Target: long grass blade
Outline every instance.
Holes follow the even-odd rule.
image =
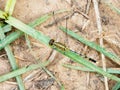
[[[50,41],[49,37],[46,36],[42,33],[38,31],[37,31],[29,26],[16,19],[15,18],[10,16],[9,18],[8,16],[8,20],[6,20],[7,23],[15,27],[25,33],[33,37],[43,43],[47,45],[48,45],[49,39]]]
[[[64,67],[76,70],[79,70],[87,72],[97,72],[94,70],[89,69],[91,68],[77,66],[72,65],[68,64],[63,64]],[[107,68],[106,72],[108,73],[115,74],[120,74],[120,70],[117,68]]]
[[[101,74],[107,77],[116,81],[120,82],[120,78],[117,77],[104,71],[103,70],[102,68],[98,67],[90,62],[81,57],[76,53],[69,50],[65,51],[63,51],[57,48],[53,48],[55,49],[61,53],[68,57],[72,60],[80,64],[84,65],[84,66],[93,70],[100,74]]]
[[[115,62],[120,65],[120,60],[119,56],[116,55],[110,52],[109,52],[104,48],[98,45],[93,42],[91,42],[85,39],[79,35],[70,30],[67,29],[67,33],[66,31],[66,28],[62,27],[60,27],[60,31],[61,30],[65,32],[70,35],[72,37],[83,43],[88,46],[102,53],[106,56],[108,57]]]
[[[13,70],[19,69],[18,68],[16,61],[12,52],[9,45],[8,44],[5,48],[5,50],[9,59],[11,65]],[[16,76],[16,79],[20,90],[25,90],[24,84],[23,84],[21,76]],[[4,33],[1,27],[0,28],[0,38],[2,39],[6,38],[5,37]]]
[[[23,32],[17,31],[12,33],[3,40],[0,41],[0,50],[5,47],[5,46],[9,44],[18,38],[23,35]],[[49,14],[46,14],[42,16],[39,18],[38,18],[34,21],[28,24],[28,25],[32,27],[36,27],[36,26],[41,24],[48,20],[48,19],[52,17],[52,13],[47,13]],[[54,14],[59,14],[70,10],[59,10],[54,12],[56,13]]]
[[[49,63],[49,61],[46,61],[46,62],[35,64],[30,65],[19,69],[13,71],[7,74],[3,75],[0,76],[0,82],[1,82],[5,81],[9,79],[17,76],[27,72],[30,71],[40,68],[42,68],[42,66],[47,66]]]
[[[5,46],[9,44],[18,38],[22,35],[23,35],[23,32],[17,30],[17,31],[12,33],[4,39],[0,41],[0,50],[5,47]],[[49,19],[52,15],[50,14],[46,14],[48,15],[44,15],[32,22],[28,24],[30,26],[34,28],[35,27],[38,25],[42,24],[43,23]],[[5,32],[7,32],[6,29]],[[5,28],[4,27],[4,29],[5,29]]]

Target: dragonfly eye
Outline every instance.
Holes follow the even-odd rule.
[[[52,46],[54,44],[55,40],[53,39],[52,38],[49,42],[49,45]]]

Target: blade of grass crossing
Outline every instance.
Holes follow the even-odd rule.
[[[18,38],[23,35],[23,32],[17,31],[12,33],[3,40],[0,41],[0,50],[5,47],[5,46],[9,44]],[[36,26],[41,24],[48,20],[48,19],[52,17],[52,15],[53,14],[50,13],[46,14],[42,16],[34,21],[30,23],[29,22],[29,26],[33,27],[37,27]],[[56,13],[54,14],[59,14],[63,12],[70,11],[68,10],[59,10],[54,12]],[[0,15],[1,15],[2,15],[3,12],[1,10],[0,13],[1,11]],[[0,18],[2,17],[0,16]]]
[[[17,31],[10,34],[10,35],[6,37],[2,40],[0,42],[0,50],[4,48],[4,47],[12,42],[18,38],[23,35],[23,32],[19,31]]]
[[[60,86],[61,86],[60,82],[51,74],[50,73],[50,72],[43,67],[47,73],[49,73],[50,76],[54,77],[55,81],[56,79]],[[34,33],[39,34],[39,32],[38,32],[33,29],[35,31],[31,34],[30,32],[30,34],[34,36]],[[22,25],[23,25],[27,28],[22,29],[24,28],[21,29],[24,30],[28,28],[28,26],[22,23]],[[43,34],[40,34],[40,36],[42,35],[43,37]],[[42,40],[40,37],[40,41]],[[30,27],[32,29],[30,26],[29,29],[30,31]],[[48,43],[49,39],[47,42]],[[20,22],[19,21],[19,23],[20,23]],[[20,29],[20,28],[19,27],[19,29]],[[27,34],[28,34],[28,33],[27,32]],[[45,37],[45,36],[44,35],[44,37]],[[48,40],[48,37],[47,38]],[[38,39],[38,38],[37,37],[37,39]],[[47,45],[48,45],[49,44],[47,44]]]
[[[43,66],[47,66],[49,63],[49,61],[46,61],[46,62],[35,64],[30,65],[26,67],[23,67],[19,69],[13,71],[7,74],[3,75],[0,76],[0,82],[2,82],[9,79],[17,76],[27,72],[30,71],[40,68]]]
[[[0,42],[0,50],[5,47],[5,46],[9,44],[18,38],[22,35],[23,35],[23,32],[18,31],[11,33],[11,34],[2,40]],[[52,15],[50,14],[46,14],[48,15],[44,15],[32,22],[28,24],[28,25],[32,27],[36,27],[36,26],[41,24],[48,20]],[[5,31],[6,33],[6,29],[4,27]]]
[[[11,65],[13,70],[19,69],[18,68],[18,67],[15,61],[15,59],[13,55],[9,45],[8,44],[5,48],[5,50],[9,59]],[[16,79],[20,90],[25,90],[24,84],[23,84],[21,76],[16,76]],[[5,36],[3,32],[1,26],[0,29],[0,38],[3,39],[4,39]]]

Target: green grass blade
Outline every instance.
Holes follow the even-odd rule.
[[[108,5],[111,9],[115,11],[119,14],[120,14],[120,9],[119,9],[116,7],[111,3],[108,4]]]
[[[29,24],[30,26],[34,27],[41,24],[47,20],[52,16],[51,13],[49,14],[43,15],[41,18],[37,19]]]
[[[72,37],[83,43],[86,45],[104,54],[106,56],[113,60],[114,62],[118,63],[120,65],[120,59],[119,56],[116,55],[110,52],[108,52],[106,49],[96,44],[94,42],[91,42],[83,38],[83,37],[81,37],[81,36],[75,33],[73,31],[69,30],[68,29],[66,30],[66,28],[63,27],[60,27],[60,30],[64,31],[65,32],[68,34]],[[67,32],[66,32],[67,31]]]
[[[6,19],[6,22],[22,31],[27,34],[43,43],[47,45],[50,45],[48,44],[50,39],[50,38],[46,36],[41,33],[30,27],[18,20],[12,17],[9,17],[7,21]],[[92,69],[101,74],[109,78],[120,82],[120,79],[119,78],[104,71],[100,68],[91,63],[86,60],[83,60],[85,59],[81,57],[77,54],[69,50],[67,51],[63,51],[58,48],[59,47],[54,48],[53,46],[54,49],[65,55],[70,58],[74,61],[79,63],[87,67]]]
[[[116,14],[120,14],[120,9],[119,9],[113,5],[113,4],[106,0],[101,2],[105,3],[107,6],[108,6],[114,11],[118,13]]]
[[[65,88],[63,84],[61,87],[61,90],[65,90]]]
[[[18,68],[18,67],[15,61],[16,61],[11,50],[9,45],[8,44],[5,48],[5,50],[9,59],[11,65],[13,70],[19,69]],[[20,90],[25,90],[24,84],[23,84],[21,76],[16,76],[16,79]],[[4,31],[3,33],[1,26],[0,29],[0,38],[3,39],[5,38]]]
[[[7,74],[0,76],[0,82],[1,82],[5,81],[9,79],[17,76],[27,72],[30,71],[40,68],[43,66],[47,66],[49,63],[49,61],[48,61],[41,63],[37,64],[33,64],[26,67],[21,68],[13,71]]]
[[[5,47],[5,46],[9,44],[18,38],[22,35],[23,35],[23,32],[17,31],[12,33],[3,40],[0,41],[0,50]],[[50,17],[53,17],[49,14],[42,16],[29,24],[28,25],[32,27],[36,27],[36,26],[41,24],[48,20]],[[6,31],[7,31],[4,27],[6,33]]]
[[[119,90],[120,88],[120,82],[119,82],[114,85],[116,86],[113,86],[112,90]]]
[[[8,20],[6,20],[7,23],[15,27],[25,33],[33,37],[43,43],[47,45],[48,45],[49,39],[50,41],[49,37],[45,36],[45,35],[38,31],[37,31],[29,26],[14,18],[10,16],[9,18],[8,16]]]
[[[80,64],[84,65],[84,66],[93,70],[100,74],[101,74],[107,77],[116,81],[120,82],[120,78],[117,77],[104,71],[103,69],[98,67],[90,62],[81,57],[76,53],[72,51],[69,50],[63,51],[59,49],[54,47],[54,49],[55,49],[66,56],[67,56],[72,60]]]
[[[4,33],[11,31],[12,28],[11,25],[6,25],[2,28]]]
[[[18,38],[22,35],[23,35],[23,32],[17,31],[12,33],[4,39],[0,41],[0,50],[4,48],[4,47],[12,42]]]
[[[0,41],[0,50],[5,47],[5,46],[9,44],[18,38],[22,35],[23,35],[23,32],[17,31],[15,32],[14,32],[8,36],[3,40]],[[36,26],[41,24],[48,20],[48,19],[52,17],[52,13],[47,13],[49,14],[46,14],[42,16],[34,21],[28,24],[32,27],[36,27]],[[56,13],[54,14],[59,14],[70,10],[59,10],[54,12]],[[1,10],[1,12],[2,12],[2,11]]]
[[[77,66],[72,65],[68,64],[63,64],[64,67],[76,70],[86,71],[85,72],[87,71],[88,72],[97,72],[94,70],[92,70],[89,68]],[[120,70],[118,70],[114,68],[107,68],[106,72],[108,73],[115,74],[120,74]]]
[[[49,14],[47,14],[38,19],[37,19],[29,24],[29,26],[35,27],[36,26],[41,24],[47,20],[52,16],[51,13]],[[29,38],[27,34],[25,34],[25,38],[27,46],[30,48],[31,48],[30,42]]]
[[[5,12],[9,14],[10,15],[12,15],[16,1],[17,0],[7,0],[7,2],[5,8]]]
[[[16,63],[15,60],[15,59],[10,49],[9,45],[5,47],[5,50],[8,56],[11,61],[10,62],[12,66],[13,70],[18,68]],[[4,39],[5,36],[3,32],[1,26],[0,29],[0,36],[1,40]]]
[[[49,15],[47,14],[42,17],[39,19],[37,19],[33,22],[28,25],[32,26],[36,25],[36,26],[40,24],[44,22],[49,18],[51,18],[49,17],[53,15],[50,13]],[[46,69],[43,65],[42,68],[48,75],[49,75],[54,79],[56,80],[59,85],[61,85],[61,84],[52,74],[48,69],[47,71],[47,67]],[[25,34],[25,36],[26,42],[30,50],[31,50],[31,46],[29,38],[27,34]],[[36,59],[36,61],[37,61],[37,60]],[[40,23],[40,22],[41,22],[41,23]]]
[[[31,48],[31,43],[29,38],[27,34],[25,34],[25,39],[26,45],[27,45],[30,50]]]
[[[84,72],[88,71],[86,72],[90,71],[88,72],[94,72],[96,71],[92,70],[89,68],[77,66],[75,66],[68,64],[63,64],[64,67],[76,70],[86,71]]]

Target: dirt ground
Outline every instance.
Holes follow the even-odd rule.
[[[91,41],[95,42],[99,44],[99,38],[102,37],[104,38],[104,47],[108,50],[118,55],[120,55],[120,31],[120,15],[119,15],[114,11],[110,9],[107,5],[101,2],[99,3],[99,7],[102,24],[103,31],[103,35],[101,37],[98,33],[93,2],[89,2],[92,0],[17,0],[13,16],[27,24],[28,23],[47,13],[52,12],[58,10],[66,9],[70,11],[71,12],[64,12],[60,14],[56,15],[53,16],[53,17],[43,24],[36,27],[36,30],[43,32],[46,35],[60,42],[64,43],[71,49],[79,53],[85,54],[86,55],[91,58],[94,58],[98,63],[97,65],[102,67],[101,54],[96,51],[88,47],[72,38],[68,36],[63,32],[59,30],[58,26],[63,26],[68,28],[72,30],[87,39]],[[47,69],[53,73],[58,80],[64,85],[65,89],[66,90],[105,90],[105,88],[103,80],[103,76],[96,74],[98,73],[93,73],[74,70],[69,69],[62,66],[62,64],[67,63],[74,65],[79,65],[74,62],[70,61],[70,59],[53,50],[41,43],[34,39],[30,37],[30,40],[33,52],[31,52],[26,44],[24,36],[22,36],[11,44],[11,47],[14,54],[19,65],[19,67],[23,67],[35,63],[35,59],[39,59],[43,61],[45,61],[49,59],[51,61],[50,65],[47,66]],[[58,84],[47,74],[43,70],[39,69],[29,72],[28,72],[22,75],[26,89],[27,90],[60,90],[60,88]],[[4,50],[0,50],[0,75],[7,73],[11,71],[11,68],[8,60]],[[9,79],[11,80],[0,83],[0,90],[15,90],[16,86],[16,84],[15,79]],[[112,62],[110,59],[106,58],[106,61],[107,67],[114,68],[118,68],[118,65]],[[110,0],[116,7],[120,9],[120,1],[118,0]],[[0,0],[0,9],[4,10],[4,8],[6,0]],[[111,89],[115,83],[115,81],[111,80],[108,81],[109,85],[109,89],[112,90]],[[63,18],[68,17],[68,20]],[[34,75],[30,78],[27,77],[30,76]],[[72,11],[74,8],[75,12]]]

